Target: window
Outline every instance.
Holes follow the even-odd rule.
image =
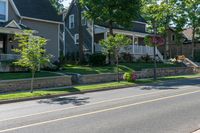
[[[74,15],[70,15],[69,18],[69,29],[73,29],[74,27]]]
[[[172,41],[175,41],[175,35],[172,35]]]
[[[75,39],[75,44],[79,44],[79,34],[75,34],[74,41]]]
[[[6,15],[8,14],[7,11],[8,10],[7,7],[7,1],[5,0],[0,0],[0,21],[4,21],[2,22],[6,21],[8,16]]]
[[[86,19],[84,15],[84,11],[82,12],[81,13],[81,20],[82,26],[85,26],[86,24]]]

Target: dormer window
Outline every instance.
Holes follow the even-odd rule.
[[[3,22],[7,21],[8,17],[8,1],[6,0],[0,0],[0,21]]]

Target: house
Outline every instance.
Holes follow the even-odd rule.
[[[146,32],[146,28],[147,24],[145,20],[141,17],[136,21],[132,21],[132,27],[130,28],[126,28],[118,25],[114,25],[114,34],[122,34],[126,35],[131,38],[133,43],[129,46],[125,48],[122,48],[121,52],[126,52],[131,54],[135,57],[138,58],[147,54],[151,56],[153,55],[153,47],[147,46],[144,43],[144,38],[150,34]],[[108,25],[105,23],[97,23],[93,24],[92,22],[87,20],[84,16],[84,11],[87,9],[83,9],[82,11],[81,18],[82,28],[83,32],[84,52],[85,53],[91,54],[97,52],[101,52],[101,47],[99,44],[100,40],[105,39],[106,39],[109,33]],[[78,9],[75,0],[73,0],[69,8],[65,14],[64,16],[65,30],[65,42],[64,55],[69,55],[77,53],[79,50],[79,36],[78,32],[79,30],[78,13]],[[158,55],[160,59],[164,59],[157,48],[157,55]]]
[[[48,39],[48,42],[46,46],[46,49],[48,53],[54,55],[53,60],[58,60],[60,55],[60,49],[62,49],[63,41],[63,37],[62,39],[63,34],[61,30],[63,25],[62,20],[62,16],[59,16],[56,11],[52,6],[49,0],[0,0],[0,61],[4,61],[13,60],[19,58],[19,55],[15,55],[12,50],[18,46],[17,42],[14,39],[14,34],[19,33],[26,29],[30,29],[35,31],[38,35],[47,39]]]
[[[173,58],[179,55],[184,55],[189,58],[191,57],[192,53],[192,32],[193,32],[192,28],[188,28],[184,29],[182,33],[180,33],[182,37],[181,41],[178,45],[176,42],[177,39],[175,31],[175,27],[170,27],[168,30],[167,43],[167,47],[163,46],[159,47],[160,52],[163,54],[164,54],[166,48],[167,53],[167,57],[169,58]],[[196,52],[200,52],[200,40],[197,39],[197,35],[195,38],[195,50]]]

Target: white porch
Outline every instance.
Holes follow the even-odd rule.
[[[122,48],[120,52],[122,53],[124,52],[129,53],[137,58],[142,57],[140,56],[148,55],[152,57],[153,57],[154,53],[154,48],[149,46],[146,46],[144,43],[144,38],[149,35],[148,33],[144,33],[129,31],[122,30],[118,29],[115,29],[113,30],[114,34],[123,34],[130,38],[132,41],[132,45],[125,47],[127,48]],[[98,41],[102,39],[106,39],[108,35],[109,30],[107,28],[99,26],[95,26],[95,34],[96,38],[95,43],[95,51],[101,52],[101,48]],[[163,57],[157,47],[156,49],[156,54],[159,59],[163,61]]]
[[[152,57],[154,56],[154,47],[147,46],[137,45],[130,45],[124,48],[121,48],[120,53],[128,53],[136,57],[137,58],[142,57],[140,56],[148,55]],[[163,56],[160,52],[156,46],[156,55],[162,62],[163,60]]]

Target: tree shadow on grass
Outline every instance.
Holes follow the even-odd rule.
[[[83,98],[73,97],[58,97],[56,98],[47,99],[43,100],[41,100],[37,103],[44,104],[58,104],[62,105],[71,104],[77,106],[85,105],[86,104],[90,102],[88,100],[91,98],[87,97]]]

